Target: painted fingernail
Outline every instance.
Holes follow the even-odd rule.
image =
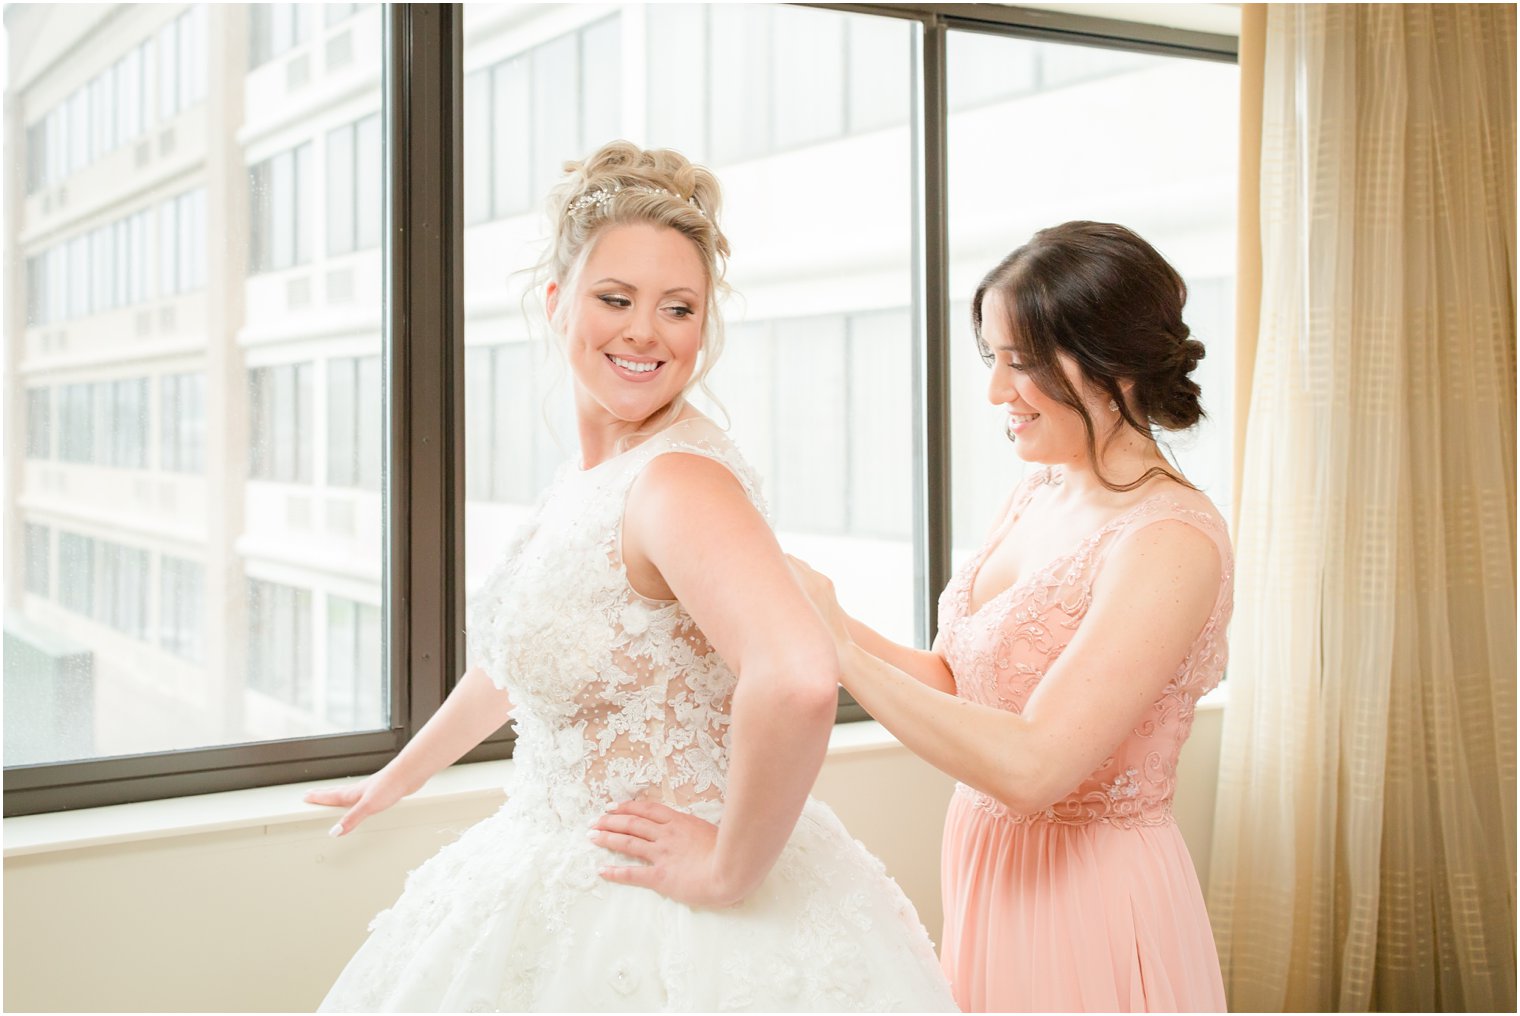
[[[341,836],[343,832],[341,822],[333,826],[329,829],[328,834],[331,837],[336,838]]]

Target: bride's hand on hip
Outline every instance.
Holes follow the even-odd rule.
[[[659,803],[633,801],[620,804],[599,817],[592,827],[590,839],[600,846],[645,863],[637,866],[605,866],[599,874],[608,881],[647,888],[692,907],[729,907],[741,902],[744,894],[719,868],[717,825]]]
[[[829,578],[813,569],[805,562],[789,554],[786,559],[800,585],[824,621],[837,646],[842,646],[852,641],[847,624],[848,616],[839,604],[833,583]]]

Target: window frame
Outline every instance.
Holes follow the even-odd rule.
[[[465,375],[463,245],[465,226],[463,178],[463,15],[457,4],[384,5],[382,132],[388,144],[382,216],[385,256],[382,371],[389,380],[383,506],[387,544],[381,582],[391,721],[388,729],[78,761],[6,767],[3,814],[11,816],[367,774],[388,762],[444,701],[464,662]],[[946,61],[948,32],[965,31],[1230,62],[1238,58],[1235,37],[993,4],[898,4],[805,4],[801,6],[917,22],[911,91],[914,353],[914,455],[913,512],[916,632],[921,645],[934,636],[934,600],[950,573],[950,419]],[[500,731],[465,756],[463,762],[510,756],[511,737]],[[840,722],[868,717],[841,692]],[[59,398],[55,455],[63,452],[62,402]],[[53,590],[61,595],[62,530]]]

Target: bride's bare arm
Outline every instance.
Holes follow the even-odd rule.
[[[821,766],[837,700],[838,662],[833,642],[789,568],[770,529],[728,469],[710,459],[688,453],[657,456],[630,490],[624,521],[623,551],[634,587],[649,596],[670,595],[678,599],[738,678],[731,710],[731,749],[723,819],[720,828],[656,804],[619,808],[598,822],[597,842],[647,862],[648,866],[607,869],[608,879],[649,887],[690,904],[719,906],[737,903],[760,884],[783,849]]]
[[[466,672],[440,708],[392,761],[373,775],[357,783],[307,792],[305,801],[348,809],[331,831],[335,836],[345,835],[366,818],[391,806],[397,801],[421,788],[432,776],[461,757],[508,721],[513,705],[506,691],[496,686],[481,668],[472,668]]]

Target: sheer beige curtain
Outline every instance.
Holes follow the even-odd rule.
[[[1246,435],[1238,537],[1238,591],[1209,899],[1232,1008],[1255,1010],[1515,1010],[1515,9],[1512,5],[1271,5],[1267,12],[1261,144],[1261,314]]]

